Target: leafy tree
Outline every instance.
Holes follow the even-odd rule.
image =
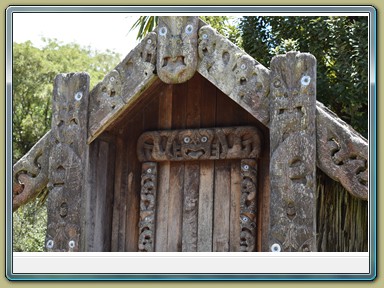
[[[269,66],[272,56],[292,50],[312,53],[317,59],[317,98],[363,135],[367,138],[368,130],[368,44],[368,28],[367,17],[349,17],[343,16],[329,17],[277,17],[254,16],[241,18],[239,28],[242,32],[243,47],[245,51],[265,66]]]
[[[13,44],[13,97],[12,105],[13,129],[12,133],[13,141],[13,164],[29,150],[51,127],[51,103],[54,78],[57,74],[80,71],[85,71],[89,73],[91,78],[91,87],[103,79],[105,74],[113,68],[119,61],[120,55],[110,51],[102,52],[94,51],[88,47],[81,47],[77,44],[64,44],[52,39],[45,39],[45,45],[41,48],[35,47],[30,41]],[[46,226],[46,204],[41,205],[36,201],[19,208],[13,215],[13,239],[14,251],[43,251]]]

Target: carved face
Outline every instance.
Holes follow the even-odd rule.
[[[160,79],[165,83],[172,84],[182,83],[190,79],[195,73],[197,65],[197,41],[198,19],[197,17],[160,17],[157,33],[158,34],[157,51],[157,72]]]
[[[213,139],[213,132],[209,130],[186,130],[179,133],[179,141],[181,145],[181,152],[182,156],[186,159],[190,159],[195,160],[193,159],[208,158],[203,156],[207,155],[209,157],[211,153],[211,143]]]

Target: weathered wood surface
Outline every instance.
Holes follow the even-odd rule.
[[[260,140],[257,129],[253,127],[230,127],[222,128],[200,129],[172,130],[145,132],[141,135],[138,141],[137,152],[140,161],[180,161],[203,160],[233,159],[250,158],[258,158],[259,154]]]
[[[239,232],[240,240],[240,252],[251,252],[255,251],[256,246],[257,218],[257,164],[256,160],[252,159],[243,159],[240,164],[241,164],[241,185],[240,208],[240,234]]]
[[[49,158],[49,180],[48,187],[50,191],[48,198],[48,224],[46,238],[46,250],[51,251],[78,251],[80,246],[81,226],[81,199],[83,194],[85,169],[88,150],[86,140],[87,134],[87,130],[89,86],[89,75],[85,73],[74,73],[70,74],[60,74],[55,78],[53,94],[53,103],[51,137],[50,141],[52,145]]]
[[[199,20],[197,16],[188,16],[184,17],[176,16],[164,16],[159,18],[159,23],[156,30],[158,39],[157,46],[157,62],[156,64],[158,77],[164,82],[170,84],[176,84],[185,82],[193,76],[196,70],[197,64],[197,33],[199,26]]]
[[[354,196],[364,200],[368,199],[368,142],[350,126],[343,121],[318,101],[316,114],[317,124],[317,163],[318,167],[334,180],[339,182]]]
[[[117,65],[112,71],[107,74],[103,80],[91,91],[89,113],[89,137],[88,142],[91,142],[113,122],[133,105],[144,90],[155,80],[156,44],[157,38],[155,32],[150,32],[125,58],[122,62]]]
[[[138,251],[143,252],[154,252],[155,236],[156,199],[157,189],[157,163],[151,162],[146,162],[142,164],[141,189],[140,214],[139,231]]]
[[[209,26],[204,26],[199,29],[198,52],[199,59],[197,71],[205,77],[262,123],[267,125],[269,121],[269,98],[267,97],[269,92],[269,70],[263,66]]]
[[[48,172],[50,147],[51,131],[48,131],[21,159],[14,164],[13,169],[13,212],[17,210],[21,206],[35,199],[45,189],[48,183]]]
[[[271,181],[270,236],[269,245],[271,250],[288,252],[301,251],[316,251],[315,225],[316,157],[315,111],[316,107],[316,60],[311,54],[292,52],[274,57],[271,62],[271,97],[270,114],[271,118],[270,129],[271,152],[270,173]]]
[[[112,227],[114,186],[115,158],[115,136],[103,132],[97,139],[89,145],[89,155],[86,168],[84,194],[82,197],[82,216],[83,220],[82,227],[82,242],[81,251],[90,252],[96,251],[103,252],[115,251],[111,244],[111,240],[113,233]]]

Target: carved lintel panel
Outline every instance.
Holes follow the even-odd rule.
[[[260,151],[260,138],[258,130],[253,127],[248,127],[243,127],[212,128],[208,129],[197,129],[175,130],[146,132],[141,135],[138,140],[137,152],[139,161],[178,161],[201,160],[235,159],[250,158],[258,158]]]
[[[188,80],[194,75],[197,65],[197,35],[199,19],[195,16],[167,16],[159,17],[159,23],[157,29],[158,40],[157,45],[157,74],[162,81],[169,84],[174,84],[186,82]]]
[[[271,149],[270,172],[271,186],[270,229],[269,246],[272,251],[316,251],[315,238],[315,214],[316,144],[315,117],[316,109],[316,60],[311,54],[290,52],[285,55],[280,55],[273,58],[271,62],[271,70],[270,141]]]
[[[364,200],[368,200],[368,145],[367,140],[360,135],[350,126],[340,119],[323,105],[318,102],[317,109],[317,153],[318,167],[324,171],[329,176],[336,181],[338,181],[353,195]]]
[[[257,190],[257,165],[256,160],[252,159],[242,159],[241,162],[241,187],[240,210],[240,252],[251,252],[255,251],[256,237],[256,228],[257,204],[256,200]]]
[[[156,202],[157,180],[157,163],[153,162],[145,162],[142,164],[141,187],[141,191],[140,212],[139,233],[138,252],[154,252],[154,248],[155,226],[155,214]]]
[[[269,90],[269,70],[255,60],[223,36],[218,33],[209,26],[204,26],[199,29],[198,50],[199,61],[198,64],[198,71],[206,78],[245,109],[263,124],[267,125],[269,121],[269,100],[268,96]]]
[[[46,187],[48,180],[48,165],[50,149],[50,142],[51,132],[49,131],[32,147],[30,151],[26,154],[17,162],[13,165],[13,211],[15,211],[21,206],[36,198]]]
[[[87,119],[89,88],[89,76],[85,73],[73,73],[71,74],[59,74],[55,79],[53,95],[52,127],[50,141],[52,146],[50,151],[49,162],[49,179],[48,188],[50,191],[48,198],[48,223],[46,239],[46,247],[47,251],[79,251],[80,229],[81,201],[81,197],[84,185],[84,175],[86,154],[88,150],[86,141],[87,133]]]

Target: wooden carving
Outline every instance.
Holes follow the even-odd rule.
[[[340,182],[352,195],[364,200],[368,200],[368,144],[366,139],[365,139],[353,129],[324,106],[318,102],[317,107],[317,162],[319,167],[333,179]]]
[[[250,113],[263,124],[267,125],[269,121],[269,98],[267,97],[269,92],[269,70],[263,66],[209,26],[204,26],[199,29],[198,51],[199,61],[197,70],[206,78]]]
[[[290,52],[285,55],[280,55],[273,58],[271,62],[271,97],[270,114],[271,118],[270,129],[271,156],[270,167],[271,188],[270,229],[269,246],[272,251],[315,251],[315,217],[316,141],[315,120],[316,98],[316,60],[312,55],[303,53]]]
[[[50,141],[52,145],[49,158],[49,179],[48,188],[50,191],[48,198],[48,223],[46,239],[46,249],[49,251],[79,251],[80,230],[81,198],[83,187],[85,164],[87,149],[86,139],[87,133],[87,119],[89,84],[89,76],[85,73],[73,73],[71,74],[59,74],[55,79],[53,95],[52,127]]]
[[[140,215],[139,230],[139,234],[138,251],[143,252],[154,252],[155,222],[156,193],[157,189],[157,163],[151,162],[146,162],[142,164],[141,187]]]
[[[242,159],[241,162],[241,182],[240,215],[240,252],[251,252],[255,251],[256,237],[256,219],[257,213],[256,209],[257,179],[257,169],[256,160],[252,159]]]
[[[197,129],[178,130],[145,132],[138,138],[137,152],[139,161],[177,161],[200,160],[234,159],[251,158],[258,158],[260,151],[260,137],[257,129],[253,127],[229,127],[225,128]]]
[[[125,57],[126,58],[104,77],[103,81],[96,85],[90,94],[90,100],[89,109],[90,113],[89,120],[89,137],[93,140],[102,131],[105,126],[119,116],[126,107],[132,100],[137,95],[150,83],[154,76],[156,57],[156,44],[157,42],[156,33],[151,32]]]
[[[17,162],[13,165],[13,211],[15,211],[21,206],[36,198],[39,194],[41,192],[45,189],[48,182],[48,161],[50,149],[50,139],[51,135],[49,131],[32,147],[30,151],[26,154]]]
[[[188,80],[194,75],[197,65],[197,43],[198,17],[194,16],[188,16],[184,17],[178,16],[159,17],[159,24],[157,28],[158,41],[157,44],[157,74],[162,81],[169,84],[174,84],[186,82]]]

